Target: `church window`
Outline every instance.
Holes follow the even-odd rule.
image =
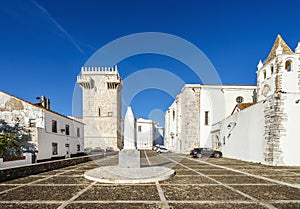
[[[238,96],[236,99],[237,104],[238,103],[242,103],[244,100],[245,99],[241,96]]]
[[[209,125],[209,111],[205,111],[204,125]]]
[[[292,64],[290,60],[289,60],[285,62],[285,70],[289,72],[291,71],[291,64]]]
[[[266,71],[264,69],[263,74],[265,80],[266,78]]]
[[[173,122],[175,119],[175,110],[173,110]]]
[[[139,125],[138,128],[138,132],[141,132],[142,130],[142,126]]]
[[[101,114],[101,110],[102,109],[98,108],[98,115],[100,118]]]
[[[274,69],[273,64],[270,68],[271,72],[272,75],[274,73]]]

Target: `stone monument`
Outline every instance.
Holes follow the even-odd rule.
[[[136,141],[136,120],[132,111],[131,107],[128,107],[127,111],[125,115],[124,124],[124,146],[122,150],[120,151],[119,156],[119,167],[124,168],[140,168],[140,151],[137,150]]]
[[[103,183],[146,183],[160,181],[167,179],[175,175],[175,171],[171,169],[162,166],[158,166],[140,167],[140,152],[137,148],[136,143],[136,121],[133,113],[131,107],[128,107],[125,117],[124,122],[124,145],[123,149],[119,153],[119,166],[107,166],[101,167],[86,171],[84,175],[87,179]]]

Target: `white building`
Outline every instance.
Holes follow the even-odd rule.
[[[253,102],[253,96],[256,86],[242,85],[212,85],[190,84],[186,84],[182,89],[179,95],[177,95],[176,99],[168,109],[165,114],[165,142],[168,149],[178,152],[187,153],[194,147],[210,147],[211,143],[210,139],[211,125],[231,114],[233,108],[237,103],[246,102]]]
[[[264,63],[260,61],[258,65],[257,76],[257,103],[249,107],[236,111],[236,107],[232,115],[213,125],[212,132],[212,147],[222,150],[224,156],[271,165],[300,165],[300,158],[298,153],[300,145],[299,137],[300,133],[299,125],[300,111],[300,42],[294,52],[284,41],[279,34],[268,56]]]
[[[150,120],[139,118],[136,119],[137,135],[136,133],[137,139],[137,148],[140,149],[152,149],[153,145],[159,144],[163,145],[163,128],[158,126],[156,123],[151,120]]]
[[[116,150],[122,148],[121,115],[121,98],[122,82],[118,72],[117,66],[113,67],[82,67],[81,71],[81,75],[77,76],[77,84],[82,88],[82,105],[83,107],[82,112],[83,122],[85,125],[85,146],[93,148],[100,147],[105,149],[107,147],[112,147]]]
[[[18,123],[26,128],[30,130],[31,141],[28,142],[35,145],[37,150],[37,160],[44,160],[68,157],[75,155],[82,154],[84,149],[84,124],[78,121],[50,110],[50,102],[46,97],[41,97],[41,104],[34,104],[11,95],[0,91],[0,118],[11,125]]]

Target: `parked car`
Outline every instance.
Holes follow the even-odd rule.
[[[153,149],[152,150],[156,151],[161,145],[157,144],[151,148]]]
[[[156,152],[159,153],[165,153],[170,152],[167,148],[163,147],[158,147],[160,148],[157,148]]]
[[[105,150],[100,147],[95,147],[92,151],[92,153],[98,153],[105,152],[103,151]]]
[[[84,152],[86,155],[90,155],[92,151],[92,148],[90,147],[88,147],[84,149]]]
[[[210,148],[193,148],[195,149],[191,150],[190,155],[193,155],[191,156],[199,158],[202,157],[213,157],[218,158],[222,157],[222,152],[217,150],[214,150]]]
[[[113,147],[107,147],[106,150],[106,152],[113,152],[114,151]]]

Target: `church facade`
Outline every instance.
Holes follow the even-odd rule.
[[[211,140],[213,148],[221,150],[224,156],[271,165],[300,165],[300,159],[298,155],[298,150],[300,146],[300,142],[299,138],[300,132],[299,126],[300,110],[300,43],[294,51],[287,45],[280,35],[278,35],[268,56],[264,62],[260,61],[257,67],[257,103],[238,111],[236,107],[233,114],[213,125],[211,133]]]
[[[237,103],[248,102],[252,103],[255,92],[256,86],[242,85],[213,85],[191,84],[186,84],[178,95],[177,95],[175,100],[165,113],[165,144],[167,148],[175,152],[182,153],[187,153],[194,147],[211,147],[210,133],[212,124],[213,124],[231,114],[233,108]]]

